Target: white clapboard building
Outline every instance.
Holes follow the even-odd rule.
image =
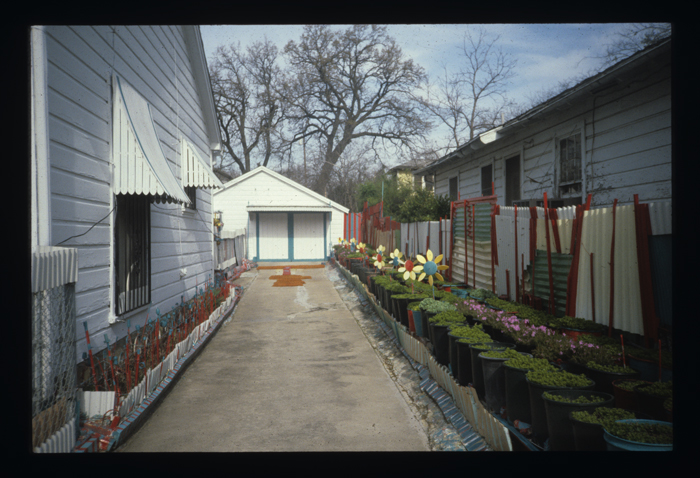
[[[343,234],[343,217],[349,209],[265,167],[261,166],[227,183],[213,194],[214,210],[222,213],[223,230],[239,230],[245,228],[247,237],[247,259],[254,261],[322,261],[328,258],[334,241]]]

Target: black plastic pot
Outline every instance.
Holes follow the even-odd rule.
[[[397,318],[402,325],[409,327],[407,306],[413,299],[400,299],[392,298],[393,308],[395,315],[396,313]]]
[[[459,375],[459,364],[458,351],[457,340],[461,338],[457,336],[452,335],[452,333],[448,331],[448,352],[450,368],[452,374],[455,379],[457,379]]]
[[[459,384],[463,386],[468,386],[468,384],[473,382],[473,377],[472,373],[471,360],[470,344],[457,341],[454,343],[456,344],[458,359],[457,375],[456,376]]]
[[[569,418],[569,413],[574,411],[585,410],[590,411],[600,407],[614,407],[614,398],[611,394],[589,390],[573,389],[575,390],[556,391],[557,394],[570,399],[575,399],[582,396],[588,399],[595,397],[604,399],[606,401],[591,403],[571,403],[554,400],[546,397],[542,397],[545,405],[547,420],[547,425],[549,436],[549,447],[551,451],[572,451],[576,450],[573,431],[573,426]]]
[[[612,382],[621,379],[635,379],[639,378],[640,374],[638,371],[630,368],[630,373],[616,373],[603,371],[586,366],[586,371],[584,373],[593,380],[595,381],[596,385],[594,390],[610,394],[614,394],[614,390]]]
[[[507,418],[512,423],[516,420],[529,424],[531,423],[531,414],[528,387],[526,380],[526,375],[529,370],[514,368],[505,363],[503,364],[505,388],[506,406]]]
[[[559,392],[575,390],[592,390],[595,384],[592,380],[589,386],[579,387],[559,387],[534,383],[525,377],[528,385],[528,393],[530,402],[531,416],[531,425],[533,434],[543,442],[549,437],[548,423],[545,405],[542,395],[545,391],[554,391]]]
[[[638,386],[634,391],[637,405],[639,412],[645,414],[654,420],[667,421],[667,413],[663,406],[663,404],[667,397],[652,395],[639,390]]]
[[[422,328],[423,328],[424,337],[430,340],[431,339],[430,334],[430,330],[429,319],[437,314],[435,313],[428,312],[424,311],[421,311]]]
[[[496,358],[483,356],[483,353],[478,355],[481,362],[484,385],[484,402],[491,411],[500,414],[501,408],[506,408],[505,379],[505,369],[503,365],[509,359],[505,358]]]
[[[448,325],[443,325],[429,324],[432,331],[433,339],[433,352],[437,362],[443,365],[448,366],[450,362],[449,359],[449,352]]]
[[[480,342],[482,343],[470,344],[471,363],[472,373],[472,383],[480,400],[484,402],[485,396],[485,387],[483,369],[481,363],[480,353],[486,350],[504,350],[507,348],[514,348],[514,344],[508,344],[501,342]]]

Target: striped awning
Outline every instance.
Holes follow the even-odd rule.
[[[223,184],[213,173],[210,167],[206,164],[195,150],[192,144],[183,138],[182,141],[182,164],[183,186],[187,187],[210,188],[222,188]]]
[[[114,194],[145,194],[189,204],[190,201],[179,181],[171,171],[157,135],[150,104],[137,92],[118,76],[114,75],[113,79],[114,91],[113,147],[114,159]]]

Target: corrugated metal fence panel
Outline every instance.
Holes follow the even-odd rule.
[[[34,453],[68,453],[72,452],[76,442],[75,420],[71,420],[43,443],[39,446],[34,448]]]
[[[489,203],[479,203],[474,205],[475,236],[476,241],[491,241],[491,214],[493,207],[493,205]]]
[[[78,252],[76,248],[72,248],[48,246],[39,246],[32,253],[32,292],[36,292],[49,289],[70,283],[76,283],[78,279]]]
[[[672,222],[672,201],[660,201],[662,202],[649,203],[649,214],[651,223],[652,235],[664,235],[673,233]]]
[[[453,280],[467,283],[476,287],[491,290],[492,286],[491,261],[491,245],[490,241],[477,241],[473,246],[471,238],[467,240],[466,251],[467,254],[466,259],[468,269],[466,279],[464,274],[465,260],[465,244],[463,239],[456,238],[453,254],[452,267]]]
[[[463,238],[465,234],[464,221],[464,208],[459,207],[455,209],[454,219],[455,223],[454,228],[454,233],[455,237]],[[468,216],[467,221],[467,228],[469,225],[470,219]]]
[[[108,411],[114,409],[115,397],[115,392],[95,392],[85,391],[81,393],[79,392],[77,397],[80,402],[81,413],[85,413],[89,418],[97,415],[102,416]]]
[[[649,246],[651,269],[653,294],[656,313],[660,321],[660,325],[667,328],[671,328],[672,324],[672,307],[673,303],[672,298],[673,289],[672,234],[652,236],[649,237]]]
[[[598,323],[608,324],[610,301],[610,258],[613,224],[612,207],[589,210],[584,213],[582,228],[582,252],[580,256],[576,306],[576,316],[593,320],[593,309],[591,303],[590,265],[590,253],[594,254],[594,271],[595,317]],[[643,331],[635,230],[633,205],[617,206],[616,215],[614,269],[615,269],[613,327],[630,332],[642,335]]]
[[[560,316],[565,316],[567,292],[567,279],[571,263],[573,256],[566,254],[560,254],[553,252],[551,253],[552,273],[552,279],[554,292],[555,310],[555,315]],[[549,311],[548,306],[550,298],[550,290],[547,251],[537,249],[535,256],[535,273],[534,286],[535,296],[542,298],[545,310]]]

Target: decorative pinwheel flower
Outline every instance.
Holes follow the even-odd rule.
[[[398,267],[404,263],[405,262],[401,260],[401,257],[403,257],[402,253],[397,249],[395,249],[395,251],[389,254],[392,260],[392,263],[393,267]]]
[[[355,238],[351,238],[350,243],[350,247],[353,252],[354,252],[356,248],[356,244],[357,242]]]
[[[414,265],[413,261],[407,259],[404,263],[404,265],[397,270],[404,273],[403,278],[405,280],[411,279],[416,281],[416,273],[423,271],[423,266],[419,265]]]
[[[433,285],[433,275],[440,281],[444,281],[443,276],[437,271],[441,270],[445,270],[449,268],[447,265],[437,265],[442,260],[443,256],[442,254],[436,257],[434,262],[433,259],[433,255],[432,251],[428,250],[426,255],[427,259],[421,255],[417,255],[417,260],[423,264],[422,269],[423,267],[422,273],[417,280],[422,281],[424,277],[428,276],[428,281],[431,286]]]
[[[360,253],[364,253],[365,251],[366,244],[361,242],[357,244],[357,247]]]
[[[379,270],[380,270],[385,266],[384,259],[383,255],[382,254],[383,250],[379,249],[383,247],[381,245],[377,250],[377,254],[372,258],[375,262],[374,261],[374,266]]]

